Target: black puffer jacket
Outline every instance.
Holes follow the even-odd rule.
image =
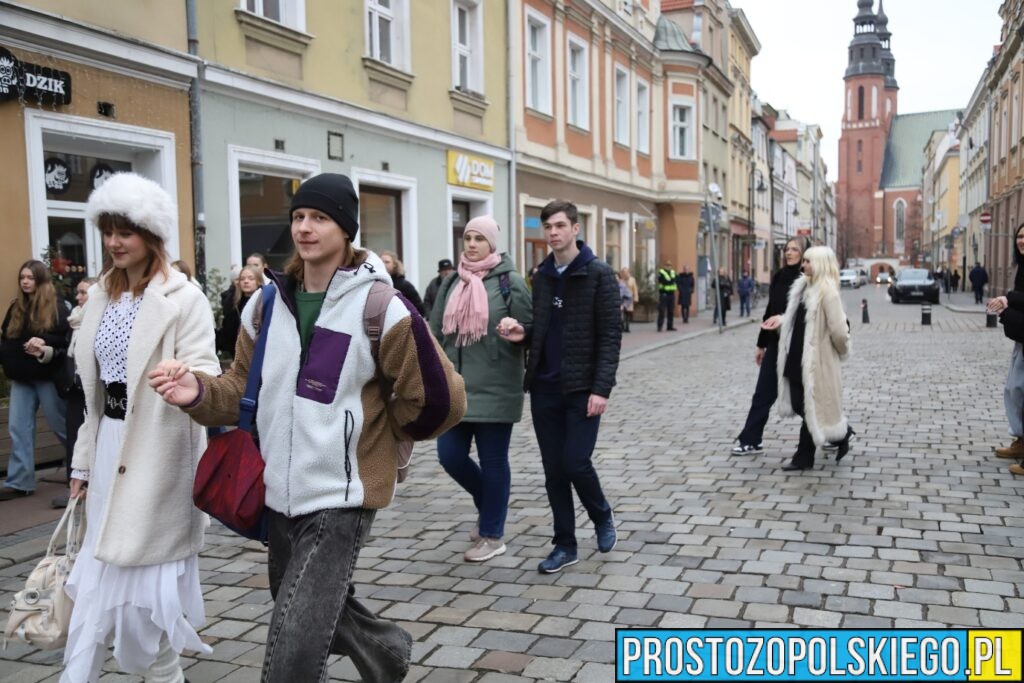
[[[563,351],[560,380],[563,393],[584,391],[608,398],[615,384],[621,341],[621,302],[616,277],[610,266],[595,258],[589,248],[578,242],[582,258],[588,262],[567,275],[562,299],[563,327]],[[530,390],[537,375],[545,343],[545,338],[551,322],[559,278],[554,268],[553,255],[549,254],[533,277],[532,290],[534,319],[529,344],[530,351],[524,383],[525,389]]]
[[[41,334],[32,333],[26,330],[22,332],[8,329],[14,305],[9,306],[0,329],[0,360],[7,378],[13,380],[27,382],[52,380],[59,364],[54,362],[40,363],[38,359],[25,353],[23,347],[28,340],[34,337],[38,337],[44,340],[45,344],[53,348],[56,356],[67,349],[70,332],[68,321],[68,311],[62,299],[57,301],[57,320],[52,328]]]
[[[801,264],[790,266],[785,266],[778,270],[773,276],[770,283],[768,301],[763,317],[763,321],[775,315],[783,315],[787,307],[789,290],[801,273]],[[765,348],[776,347],[779,342],[779,330],[761,330],[758,337],[757,348]]]

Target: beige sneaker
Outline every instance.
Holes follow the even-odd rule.
[[[1012,474],[1019,475],[1024,475],[1024,467],[1019,464],[1015,463],[1009,466],[1009,470]]]
[[[1024,459],[1024,439],[1018,437],[1007,447],[996,448],[995,451],[996,456],[1000,458],[1013,459]]]
[[[506,546],[501,539],[481,538],[473,547],[464,554],[464,559],[469,562],[482,562],[502,554],[506,551]]]

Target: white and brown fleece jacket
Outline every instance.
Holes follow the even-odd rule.
[[[354,270],[338,270],[332,279],[306,353],[303,357],[294,301],[295,282],[271,272],[277,295],[269,327],[256,420],[265,464],[266,505],[272,509],[292,517],[332,508],[384,508],[393,500],[397,475],[396,434],[405,440],[432,440],[459,422],[467,409],[464,383],[434,339],[423,319],[406,299],[397,293],[388,306],[376,364],[363,320],[365,302],[373,281],[391,282],[378,256],[367,251],[365,260]],[[262,304],[258,292],[244,308],[234,364],[220,378],[197,373],[202,389],[200,401],[185,410],[202,425],[235,424],[255,343],[254,314]],[[394,382],[394,397],[387,411],[377,373]]]

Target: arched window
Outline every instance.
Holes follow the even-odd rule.
[[[905,233],[905,218],[906,202],[902,199],[898,199],[895,203],[894,230],[894,234],[897,244],[901,244],[903,242]]]
[[[865,94],[863,86],[859,86],[858,89],[857,102],[858,100],[858,120],[863,120],[864,118]]]

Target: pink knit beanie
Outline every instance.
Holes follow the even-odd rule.
[[[472,218],[465,227],[464,232],[474,231],[480,233],[488,242],[491,247],[492,253],[498,253],[498,237],[500,229],[495,220],[489,214]]]

